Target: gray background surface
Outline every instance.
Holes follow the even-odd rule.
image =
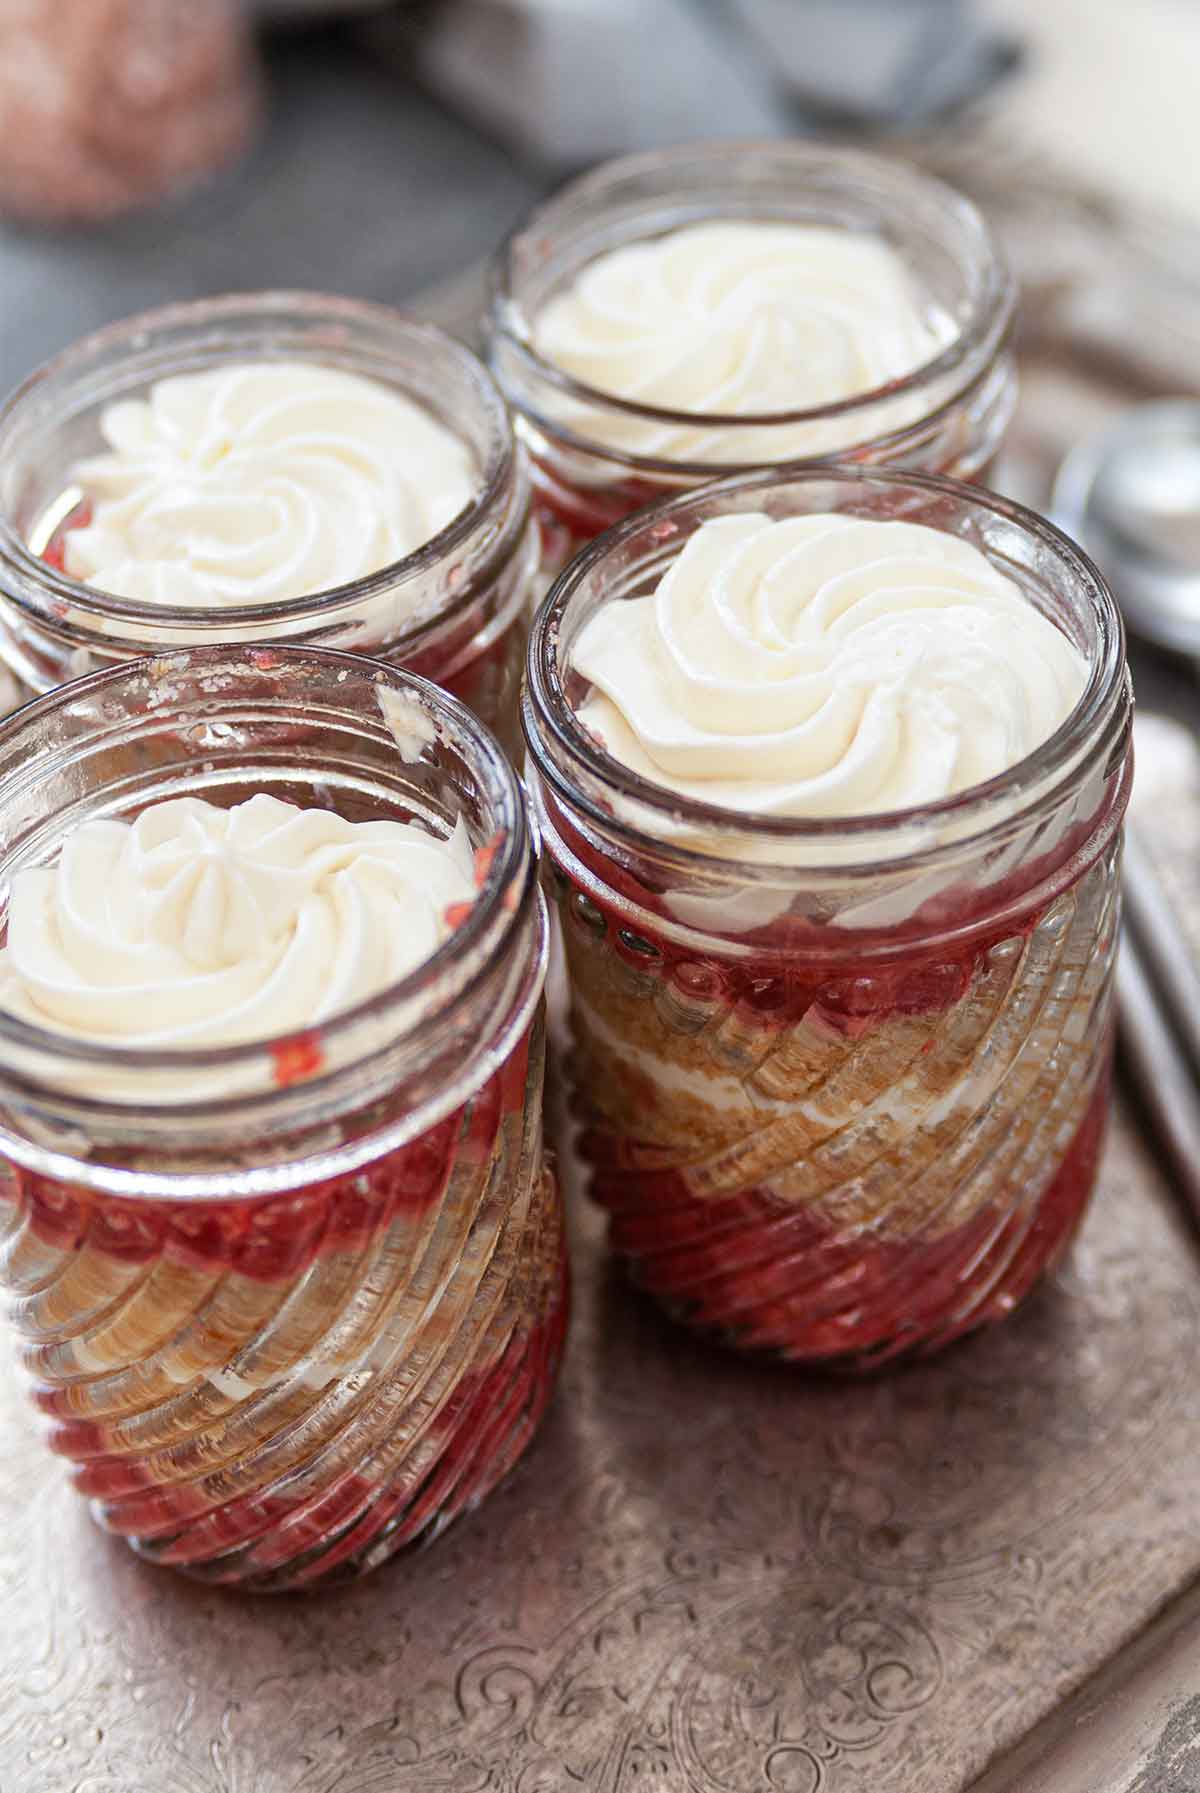
[[[538,190],[538,179],[408,81],[400,68],[370,55],[348,26],[278,36],[267,43],[268,109],[264,132],[241,165],[179,201],[93,231],[37,231],[0,226],[0,389],[7,390],[39,363],[83,333],[138,310],[175,299],[273,286],[333,290],[392,304],[463,266],[496,243]]]

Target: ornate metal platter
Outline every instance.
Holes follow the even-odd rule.
[[[1200,1264],[1127,1108],[1118,1106],[1095,1210],[1065,1272],[1013,1321],[931,1364],[858,1385],[744,1366],[668,1328],[609,1269],[599,1222],[574,1186],[576,1314],[564,1383],[541,1441],[499,1496],[425,1552],[392,1565],[361,1586],[308,1600],[251,1601],[200,1588],[144,1565],[95,1530],[37,1440],[6,1362],[0,1376],[0,1793],[566,1793],[880,1793],[890,1788],[957,1793],[987,1769],[988,1787],[1067,1793],[1160,1793],[1200,1782],[1168,1778],[1200,1729],[1180,1663],[1200,1627],[1171,1619],[1175,1678],[1146,1671],[1143,1642],[1130,1654],[1145,1682],[1136,1711],[1109,1689],[1103,1708],[1123,1716],[1089,1756],[1043,1724],[1098,1669],[1112,1680],[1122,1651],[1200,1572]],[[1023,474],[1072,423],[1059,367],[1051,385],[1029,385]],[[443,309],[474,304],[474,286],[442,294]]]
[[[1191,1374],[1200,1340],[1200,1279],[1127,1118],[1117,1116],[1100,1200],[1067,1272],[1015,1321],[929,1365],[860,1386],[747,1367],[674,1333],[608,1270],[597,1220],[577,1199],[577,1311],[566,1378],[542,1441],[503,1492],[434,1547],[351,1589],[309,1600],[250,1601],[199,1588],[144,1565],[95,1530],[32,1433],[10,1376],[1,1393],[0,1787],[7,1793],[367,1793],[664,1789],[662,1793],[844,1793],[904,1786],[940,1793],[959,1789],[1127,1641],[1199,1567],[1200,1397]]]

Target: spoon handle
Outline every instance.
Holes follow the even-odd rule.
[[[1174,1172],[1173,1184],[1200,1228],[1200,743],[1190,729],[1155,712],[1139,711],[1134,724],[1137,770],[1126,828],[1123,867],[1124,929],[1116,976],[1123,1064],[1142,1097],[1145,1114]]]
[[[1168,1020],[1135,937],[1125,928],[1117,963],[1116,983],[1120,1016],[1120,1043],[1122,1057],[1133,1078],[1153,1126],[1170,1159],[1176,1189],[1182,1197],[1195,1225],[1200,1229],[1200,1083]]]
[[[1200,952],[1189,934],[1188,920],[1172,902],[1171,887],[1149,841],[1135,821],[1127,827],[1123,861],[1125,910],[1128,927],[1137,939],[1145,967],[1158,990],[1186,1052],[1194,1079],[1200,1090]]]

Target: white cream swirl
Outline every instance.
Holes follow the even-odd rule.
[[[863,231],[786,222],[721,220],[687,227],[600,255],[545,305],[533,322],[532,343],[541,356],[595,390],[657,409],[735,417],[808,409],[875,391],[931,360],[956,334],[952,319],[919,291],[904,261],[888,243]],[[686,462],[756,464],[827,452],[874,434],[872,419],[861,417],[767,426],[695,427],[651,421],[565,399],[556,402],[564,422],[586,439],[641,455]],[[894,400],[887,427],[905,422]]]
[[[228,607],[277,602],[308,596],[368,575],[418,549],[464,508],[479,485],[479,474],[466,443],[406,395],[359,375],[306,362],[260,362],[170,377],[153,384],[145,398],[120,401],[104,409],[99,427],[111,451],[76,464],[70,478],[92,502],[91,521],[65,534],[65,570],[74,578],[111,594],[146,603],[190,607]]]
[[[352,823],[323,808],[302,808],[261,793],[227,810],[191,796],[152,804],[132,823],[104,818],[85,822],[66,835],[54,864],[20,870],[12,882],[6,946],[0,953],[0,1008],[42,1028],[92,1043],[171,1050],[237,1045],[313,1027],[388,987],[426,960],[452,931],[447,907],[476,897],[471,846],[461,820],[448,840],[432,836],[416,824],[386,820]]]
[[[832,514],[774,520],[754,512],[708,520],[688,541],[651,596],[605,605],[586,624],[573,648],[572,664],[592,685],[579,717],[614,757],[650,781],[686,796],[744,813],[795,818],[848,817],[893,811],[950,797],[1011,768],[1047,739],[1070,713],[1086,684],[1086,666],[1075,646],[971,543],[924,525]]]

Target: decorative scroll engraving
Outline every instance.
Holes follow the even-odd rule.
[[[1022,1314],[929,1364],[860,1384],[807,1379],[780,1367],[748,1365],[679,1334],[626,1285],[602,1251],[600,1219],[577,1203],[577,1318],[562,1389],[541,1443],[481,1513],[357,1587],[303,1600],[240,1599],[145,1565],[95,1530],[32,1429],[11,1377],[0,1382],[0,1600],[0,1789],[8,1793],[473,1793],[873,1793],[891,1784],[954,1793],[1200,1568],[1194,1525],[1200,1419],[1188,1379],[1200,1336],[1200,1283],[1119,1115],[1098,1206],[1065,1272]]]

